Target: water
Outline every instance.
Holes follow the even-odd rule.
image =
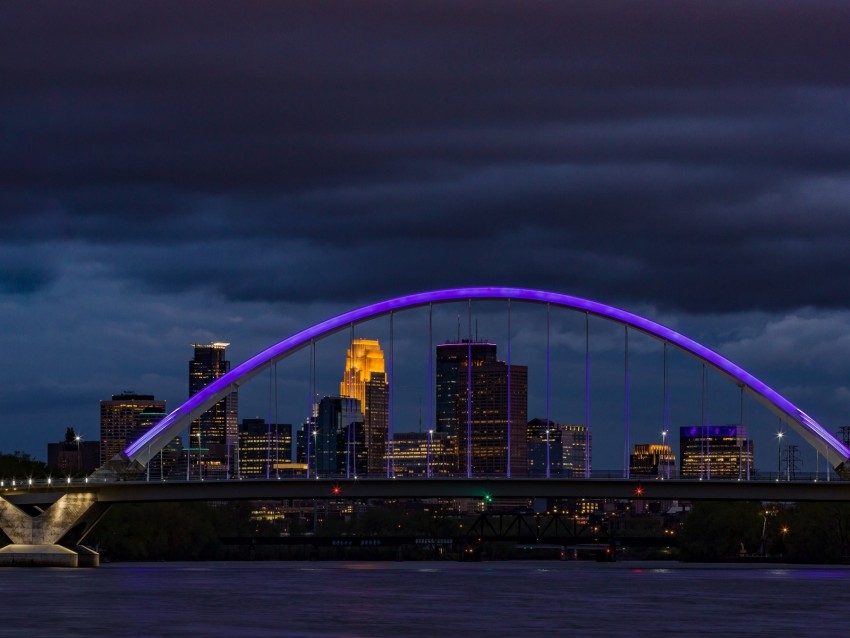
[[[338,562],[200,563],[108,564],[96,570],[71,570],[6,568],[0,571],[0,596],[3,612],[0,636],[127,636],[254,637],[258,636],[345,637],[473,636],[484,630],[486,636],[564,635],[595,636],[673,635],[772,636],[832,635],[846,629],[846,605],[850,568],[764,565],[729,566],[646,563],[601,564],[589,562],[519,561],[479,563],[419,562],[392,563]]]

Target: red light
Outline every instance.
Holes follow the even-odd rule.
[[[634,492],[636,496],[642,496],[644,492],[643,488],[640,484],[635,488]]]
[[[332,494],[335,495],[339,495],[341,492],[341,487],[337,485],[336,485],[332,487]]]

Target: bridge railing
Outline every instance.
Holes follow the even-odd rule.
[[[189,476],[188,482],[184,473],[177,476],[163,478],[131,477],[113,478],[97,477],[48,477],[44,478],[24,477],[0,477],[0,490],[10,490],[54,488],[60,490],[67,487],[111,483],[185,483],[239,481],[251,482],[270,481],[301,481],[324,480],[340,481],[353,480],[361,481],[386,480],[386,475],[348,476],[343,473],[334,473],[315,476],[276,476],[208,477]],[[841,480],[837,475],[820,472],[776,472],[752,471],[749,477],[688,476],[684,477],[676,475],[667,476],[637,475],[625,476],[623,470],[593,470],[589,478],[594,481],[617,480],[629,480],[637,485],[657,481],[704,481],[730,483],[747,481],[766,482],[808,483],[837,481]],[[453,475],[449,474],[430,476],[396,476],[393,480],[425,480],[429,481],[462,480],[467,479],[466,473]],[[535,474],[515,475],[510,479],[520,481],[527,479],[559,481],[585,481],[585,476],[552,476],[548,478]],[[507,478],[500,474],[474,474],[470,480],[501,479]]]

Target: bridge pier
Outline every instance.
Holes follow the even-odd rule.
[[[0,549],[0,566],[99,567],[99,553],[80,545],[84,537],[105,513],[110,505],[98,502],[95,492],[67,494],[17,494],[0,497],[0,528],[12,543]]]

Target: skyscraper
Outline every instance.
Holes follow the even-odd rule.
[[[131,391],[126,391],[121,394],[112,396],[111,400],[100,400],[100,464],[106,463],[120,453],[136,438],[141,435],[142,431],[140,425],[144,423],[149,427],[162,418],[166,409],[166,400],[156,400],[153,395],[146,395],[136,394]],[[158,415],[155,420],[139,417],[144,413]]]
[[[747,438],[746,426],[736,425],[725,426],[693,426],[680,428],[680,447],[681,477],[686,478],[706,478],[749,479],[754,456],[753,442]]]
[[[340,386],[340,396],[359,400],[363,414],[363,434],[367,463],[367,473],[378,474],[385,472],[386,447],[388,432],[388,385],[383,353],[378,340],[362,339],[354,339],[347,352],[345,369]]]
[[[262,418],[243,419],[239,431],[239,477],[274,477],[279,475],[281,469],[292,467],[292,426],[288,424],[269,424]]]
[[[225,476],[229,469],[230,460],[238,444],[238,393],[234,390],[195,420],[190,427],[190,448],[197,445],[197,455],[192,455],[204,464],[204,475],[212,475]],[[225,359],[225,348],[230,344],[217,342],[208,344],[193,344],[194,357],[189,363],[189,396],[193,396],[215,380],[230,371],[230,362]]]
[[[359,400],[347,397],[325,397],[320,401],[313,437],[310,462],[318,477],[337,474],[349,476],[355,476],[367,471],[367,452],[365,444],[365,435],[364,420]]]
[[[456,469],[462,473],[475,474],[506,474],[508,469],[508,455],[512,474],[525,474],[527,470],[527,408],[528,370],[526,366],[510,365],[497,359],[496,344],[481,342],[463,341],[437,345],[436,374],[437,431],[448,435],[456,452]]]
[[[655,444],[635,444],[633,452],[630,456],[629,476],[634,477],[672,478],[676,476],[676,462],[671,446]]]

